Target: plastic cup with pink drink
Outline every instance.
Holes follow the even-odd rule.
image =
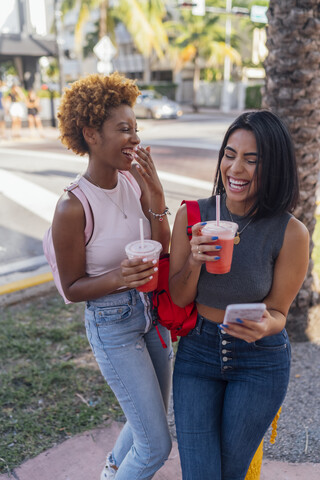
[[[229,272],[231,268],[234,244],[234,238],[238,229],[238,225],[236,223],[228,221],[208,221],[205,226],[202,227],[201,231],[201,235],[215,236],[219,237],[217,241],[213,242],[222,247],[218,254],[221,259],[211,262],[206,262],[206,269],[208,273],[220,274],[224,274]],[[206,254],[210,256],[217,256],[217,251],[207,251]]]
[[[129,243],[125,248],[126,254],[129,259],[145,258],[149,261],[157,260],[157,263],[153,266],[159,268],[159,258],[162,247],[161,243],[154,240],[144,239],[143,242],[139,240]],[[150,292],[156,289],[158,282],[158,276],[159,270],[153,273],[153,278],[143,285],[136,288],[141,292]]]

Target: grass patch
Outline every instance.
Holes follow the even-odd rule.
[[[35,299],[13,306],[0,309],[0,439],[0,473],[7,473],[27,459],[36,455],[71,436],[102,424],[109,419],[116,419],[123,415],[115,397],[103,378],[97,366],[86,337],[83,317],[84,309],[83,304],[73,304],[66,306],[58,295],[54,295]]]

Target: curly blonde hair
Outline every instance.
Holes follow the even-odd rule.
[[[90,152],[82,133],[83,127],[88,126],[100,130],[106,119],[108,119],[113,109],[123,104],[133,107],[140,92],[134,81],[126,78],[117,72],[107,76],[96,74],[92,74],[73,83],[70,88],[65,89],[59,108],[57,117],[58,117],[61,142],[78,155],[84,155]]]

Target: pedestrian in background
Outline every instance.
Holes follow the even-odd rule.
[[[193,226],[191,242],[186,235],[187,215],[185,206],[180,207],[174,225],[170,261],[170,290],[173,300],[182,307],[196,299],[198,312],[197,326],[187,336],[180,339],[174,370],[174,406],[178,443],[184,480],[244,480],[250,462],[284,399],[289,380],[291,350],[285,327],[288,310],[305,277],[309,261],[309,236],[306,227],[291,214],[298,201],[298,179],[294,148],[289,132],[283,122],[270,111],[245,112],[233,122],[225,135],[219,155],[213,197],[199,200],[202,222]],[[213,238],[200,232],[205,222],[216,219],[216,195],[221,195],[221,220],[236,222],[238,226],[230,273],[212,274],[206,271],[205,262],[219,262],[223,247],[217,235]],[[231,304],[265,302],[266,308],[260,321],[255,322],[239,317],[235,324],[222,324],[227,306]]]
[[[21,88],[17,85],[13,85],[10,90],[8,95],[9,105],[9,111],[12,123],[11,127],[12,137],[15,138],[19,138],[21,135],[22,120],[24,112],[24,108],[25,96]]]
[[[149,281],[155,273],[155,263],[146,259],[126,260],[125,245],[140,238],[139,219],[143,220],[144,238],[156,240],[162,244],[163,254],[168,251],[170,232],[164,195],[149,149],[141,147],[135,116],[132,108],[140,92],[134,82],[115,73],[109,76],[91,75],[72,84],[65,92],[61,100],[58,117],[62,143],[79,155],[88,155],[89,163],[84,173],[78,180],[78,186],[88,199],[93,217],[93,231],[88,244],[84,241],[85,217],[82,204],[72,192],[66,192],[59,201],[55,213],[52,228],[53,240],[62,287],[67,298],[74,302],[86,301],[85,320],[88,339],[103,375],[119,401],[127,420],[101,474],[101,480],[151,479],[168,457],[171,449],[171,439],[166,418],[171,382],[172,348],[163,349],[156,330],[151,320],[150,296],[135,289]],[[166,343],[170,344],[170,333],[163,327],[159,326]]]
[[[40,98],[38,97],[33,89],[29,89],[26,98],[26,102],[28,119],[28,123],[29,129],[32,135],[34,135],[36,126],[41,137],[44,137],[43,131],[43,127],[40,116],[40,110],[41,106],[40,103]]]

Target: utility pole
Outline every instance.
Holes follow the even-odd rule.
[[[231,106],[230,105],[230,94],[229,90],[230,82],[231,62],[229,57],[225,54],[224,63],[224,73],[222,93],[221,100],[221,104],[220,108],[222,112],[226,113],[230,111]],[[227,17],[226,15],[225,34],[225,43],[228,48],[231,44],[231,20],[232,4],[232,0],[226,0],[226,11]]]
[[[54,5],[54,24],[56,41],[57,45],[58,55],[59,81],[59,88],[60,94],[61,96],[63,91],[64,85],[64,56],[63,51],[62,22],[61,0],[55,0]]]

